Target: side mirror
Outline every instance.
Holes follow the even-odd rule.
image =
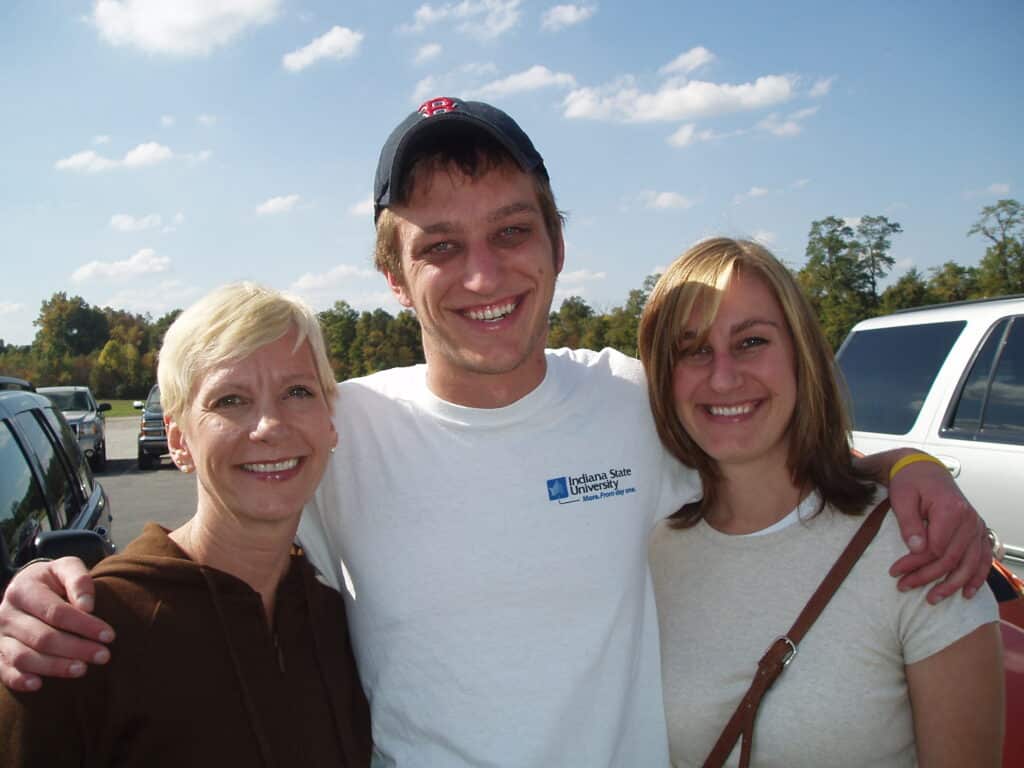
[[[114,553],[115,547],[94,531],[79,530],[44,531],[37,535],[34,542],[37,557],[44,557],[54,559],[67,556],[75,556],[82,560],[87,567],[91,568],[107,556]]]
[[[144,402],[140,400],[137,400],[133,401],[132,406],[135,409],[142,409],[144,406]]]
[[[98,404],[98,412],[110,411],[112,407],[110,403],[105,402]]]

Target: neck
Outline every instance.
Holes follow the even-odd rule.
[[[170,534],[171,539],[196,563],[218,569],[241,579],[260,595],[268,621],[272,624],[274,604],[277,588],[289,565],[291,548],[298,525],[298,514],[292,519],[261,524],[224,512],[210,512],[201,502],[194,517]]]
[[[431,364],[431,355],[427,354],[427,386],[434,395],[450,403],[470,408],[493,409],[508,406],[529,394],[542,383],[546,374],[546,359],[543,348],[537,353],[524,360],[513,371],[495,372],[457,368],[449,364]]]
[[[785,517],[808,495],[809,490],[800,488],[793,482],[790,472],[785,466],[770,470],[752,463],[738,466],[720,467],[722,475],[714,508],[709,511],[706,518],[708,523],[717,530],[731,534],[744,534],[753,533],[767,528]]]

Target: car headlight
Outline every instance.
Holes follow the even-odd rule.
[[[88,422],[82,422],[79,429],[81,435],[95,435],[97,432],[97,425],[95,421]]]

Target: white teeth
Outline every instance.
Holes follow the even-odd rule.
[[[708,406],[708,410],[712,415],[721,416],[736,416],[752,412],[755,407],[750,403],[732,406]]]
[[[242,467],[245,471],[264,473],[285,471],[294,468],[299,462],[298,458],[294,458],[272,463],[261,463],[243,464]]]
[[[468,310],[465,314],[473,320],[493,322],[501,319],[510,314],[517,306],[515,302],[509,302],[505,304],[495,307],[489,307],[483,310]]]

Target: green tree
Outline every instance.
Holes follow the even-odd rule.
[[[878,282],[887,274],[894,264],[894,259],[889,254],[892,235],[903,232],[899,223],[889,221],[886,216],[863,216],[857,225],[855,234],[857,255],[863,273],[869,286],[869,294],[871,306],[877,306],[879,301]]]
[[[588,327],[594,316],[594,311],[583,298],[574,295],[564,299],[558,311],[551,313],[549,320],[549,328],[547,345],[552,348],[580,348],[584,346],[584,339],[587,335]]]
[[[948,261],[941,265],[930,269],[930,276],[927,282],[929,291],[935,303],[945,303],[965,300],[974,296],[977,290],[976,286],[977,280],[976,269],[960,265],[953,261]]]
[[[42,303],[39,316],[33,323],[38,328],[33,345],[39,364],[40,379],[47,384],[71,384],[88,380],[89,367],[87,358],[89,354],[98,352],[109,338],[109,328],[106,316],[101,310],[93,308],[79,296],[68,297],[65,292],[58,292]],[[85,376],[81,377],[84,368]]]
[[[979,265],[977,273],[977,289],[982,296],[995,296],[1024,292],[1024,209],[1018,201],[1011,199],[1002,199],[994,205],[983,207],[979,218],[968,232],[968,236],[979,234],[990,242]]]
[[[348,379],[353,375],[349,358],[349,353],[356,335],[356,326],[359,315],[346,301],[339,300],[329,309],[320,312],[318,316],[324,333],[328,356],[337,379],[341,381]]]
[[[922,306],[933,302],[934,298],[929,290],[927,282],[922,275],[916,268],[912,268],[893,284],[884,290],[880,298],[879,309],[882,314],[887,314],[900,309]]]
[[[855,239],[853,230],[844,220],[834,216],[812,222],[806,250],[807,263],[797,274],[798,281],[818,313],[826,337],[836,349],[853,325],[868,314],[870,281],[858,257],[859,246]]]
[[[96,396],[123,399],[143,396],[146,390],[142,383],[141,356],[137,344],[114,338],[110,338],[98,355],[89,377],[89,383]]]

